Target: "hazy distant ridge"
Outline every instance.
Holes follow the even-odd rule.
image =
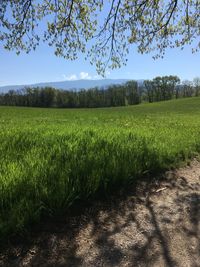
[[[9,91],[10,90],[17,90],[22,89],[26,87],[45,87],[47,86],[52,87],[57,89],[68,90],[72,90],[72,89],[76,90],[83,89],[87,89],[95,87],[106,87],[113,84],[122,84],[128,81],[128,79],[102,79],[100,80],[79,80],[69,81],[53,82],[49,82],[39,83],[28,85],[12,85],[4,86],[0,87],[0,93],[4,93]]]

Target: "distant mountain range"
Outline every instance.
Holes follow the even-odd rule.
[[[96,87],[101,88],[105,88],[109,86],[109,85],[113,85],[122,84],[128,81],[130,79],[100,79],[98,80],[77,80],[69,81],[53,82],[49,82],[39,83],[27,85],[12,85],[4,86],[0,87],[0,93],[5,93],[9,91],[10,90],[17,90],[22,89],[26,87],[52,87],[57,89],[66,90],[74,90],[87,89]]]

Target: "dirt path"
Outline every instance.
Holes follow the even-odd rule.
[[[0,255],[0,266],[4,267],[9,266],[18,267],[27,266],[52,267],[83,266],[87,267],[110,266],[128,266],[132,267],[137,266],[162,267],[166,266],[173,267],[200,267],[200,163],[194,160],[191,165],[175,171],[167,172],[161,182],[155,180],[150,183],[143,182],[134,189],[125,194],[113,198],[102,203],[96,203],[91,207],[85,210],[81,216],[75,216],[65,221],[54,223],[41,225],[39,230],[32,234],[31,241],[11,246],[10,249]]]

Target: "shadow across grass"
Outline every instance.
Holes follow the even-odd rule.
[[[200,188],[200,183],[198,173],[191,179],[187,176],[181,176],[175,171],[171,171],[166,174],[152,179],[142,179],[130,188],[117,193],[104,199],[99,200],[94,203],[84,203],[74,206],[73,210],[69,211],[67,216],[44,221],[37,225],[33,230],[28,239],[24,240],[13,240],[0,256],[0,267],[13,266],[17,267],[22,266],[40,266],[51,267],[56,266],[60,267],[75,266],[166,266],[170,267],[179,266],[188,266],[197,267],[200,259],[200,196],[199,192]],[[79,206],[79,209],[74,208]]]

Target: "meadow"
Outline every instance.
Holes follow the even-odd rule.
[[[4,238],[11,234],[24,232],[30,224],[35,224],[44,216],[55,216],[64,214],[69,207],[77,200],[83,200],[93,197],[99,192],[110,192],[116,188],[128,185],[148,173],[152,174],[176,166],[197,155],[200,150],[200,97],[133,106],[112,108],[88,109],[55,109],[8,107],[0,107],[0,211],[0,237]]]

